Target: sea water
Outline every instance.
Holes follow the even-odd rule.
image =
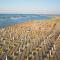
[[[14,24],[21,22],[23,22],[33,20],[41,20],[50,18],[46,15],[34,14],[0,14],[0,28],[3,27],[4,27]]]

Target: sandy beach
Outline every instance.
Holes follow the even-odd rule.
[[[7,60],[5,59],[10,60],[59,60],[60,59],[59,55],[60,57],[60,16],[59,16],[46,20],[42,20],[38,21],[36,20],[27,22],[19,23],[13,25],[3,28],[0,29],[0,60]]]

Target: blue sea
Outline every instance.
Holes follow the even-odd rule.
[[[0,28],[3,27],[4,27],[14,24],[21,22],[23,22],[33,20],[39,20],[48,19],[50,17],[48,15],[44,15],[36,14],[0,14]]]

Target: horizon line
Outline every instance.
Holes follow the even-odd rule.
[[[41,13],[0,13],[1,14],[39,14]],[[53,13],[55,14],[51,13],[53,14],[48,13],[44,13],[46,15],[60,15],[60,14],[57,14]],[[43,12],[42,14],[43,16]]]

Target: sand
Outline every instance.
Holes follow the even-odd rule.
[[[0,59],[3,60],[4,60],[7,55],[8,60],[9,59],[11,58],[11,60],[21,60],[19,59],[24,60],[29,60],[31,57],[31,60],[38,60],[41,59],[41,60],[45,59],[50,60],[50,59],[57,60],[58,59],[59,60],[60,59],[59,55],[60,57],[59,53],[60,55],[60,37],[59,39],[60,35],[60,16],[56,16],[52,18],[47,20],[39,20],[41,21],[36,20],[27,22],[19,23],[13,25],[0,29]],[[34,57],[34,52],[36,55],[36,59]],[[39,52],[40,55],[38,55]]]

